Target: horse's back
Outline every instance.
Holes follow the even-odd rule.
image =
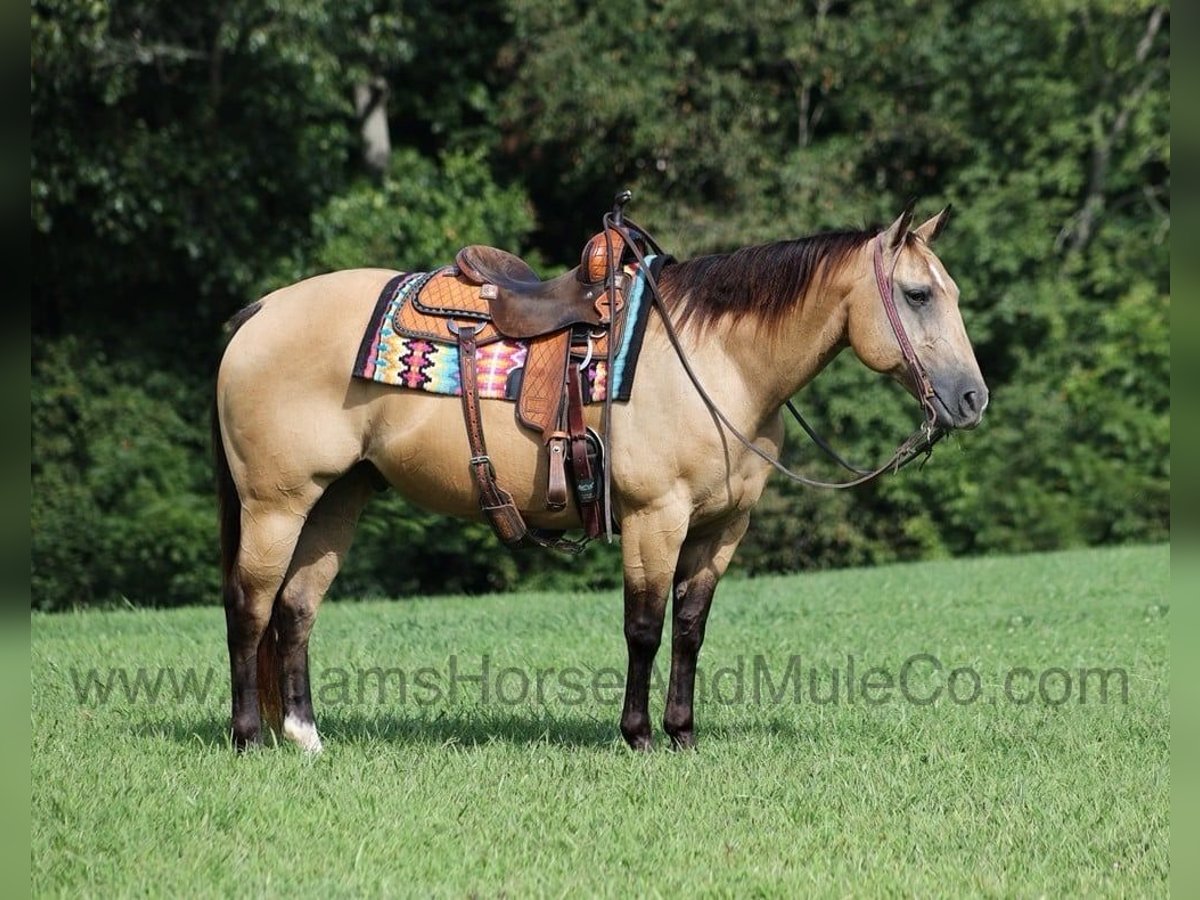
[[[381,292],[397,271],[359,268],[317,276],[268,294],[231,339],[218,375],[218,403],[226,448],[238,487],[269,494],[301,483],[332,480],[364,458],[411,500],[436,512],[478,518],[478,504],[466,463],[469,452],[460,398],[400,388],[354,377],[355,358]],[[516,423],[512,403],[485,399],[482,413],[491,451],[519,502],[532,511],[531,522],[544,527],[575,525],[575,510],[547,513],[538,486],[546,484],[546,460],[536,436]]]
[[[218,384],[237,378],[259,378],[266,369],[298,376],[300,368],[311,373],[324,363],[337,364],[344,362],[344,375],[349,376],[357,349],[380,293],[388,281],[398,273],[388,269],[352,269],[318,275],[273,291],[251,307],[253,314],[242,318],[225,351],[220,367]]]
[[[366,267],[351,269],[339,270],[315,275],[277,289],[261,298],[260,302],[266,304],[312,292],[323,295],[331,293],[356,292],[373,284],[379,285],[380,291],[389,279],[401,273],[397,270],[384,268]]]

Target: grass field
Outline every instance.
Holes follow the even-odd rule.
[[[705,695],[698,705],[699,752],[650,754],[626,752],[616,728],[624,652],[617,593],[562,596],[540,594],[326,605],[312,642],[314,687],[326,752],[312,759],[287,746],[234,757],[224,739],[227,682],[222,615],[217,608],[32,616],[32,886],[34,894],[211,894],[676,895],[688,890],[727,895],[1166,895],[1168,822],[1167,547],[1149,547],[934,563],[728,582],[717,596],[702,660]],[[101,700],[89,671],[112,691]],[[662,693],[654,692],[651,709],[661,718]]]

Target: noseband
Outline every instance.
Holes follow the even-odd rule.
[[[863,469],[848,463],[809,425],[790,399],[787,408],[818,447],[832,459],[858,477],[842,482],[831,482],[807,477],[791,470],[756,445],[738,429],[715,403],[703,386],[689,361],[650,267],[645,265],[644,255],[628,230],[633,229],[657,254],[664,252],[646,231],[622,216],[619,207],[614,212],[605,215],[605,224],[621,234],[646,273],[646,284],[651,293],[652,301],[662,320],[666,334],[686,373],[708,410],[743,446],[792,481],[811,487],[831,489],[845,489],[871,482],[885,473],[897,471],[919,457],[928,457],[933,447],[948,432],[936,423],[935,390],[909,339],[895,303],[893,285],[894,270],[899,258],[898,252],[889,272],[884,263],[882,233],[873,238],[873,264],[878,293],[925,414],[925,420],[917,430],[899,445],[887,461],[873,469]]]

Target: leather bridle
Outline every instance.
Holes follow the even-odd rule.
[[[857,476],[845,482],[822,481],[794,472],[755,444],[734,425],[706,391],[688,358],[654,276],[639,245],[641,240],[658,254],[664,253],[655,240],[642,228],[622,215],[621,208],[628,199],[628,191],[619,196],[616,208],[604,217],[605,226],[617,232],[633,253],[643,272],[652,301],[662,320],[665,332],[685,371],[709,412],[747,449],[792,481],[811,487],[830,489],[845,489],[869,483],[885,473],[897,471],[922,455],[928,457],[934,445],[946,435],[946,430],[938,425],[934,401],[937,393],[908,336],[895,303],[893,281],[898,254],[889,272],[884,263],[882,233],[873,238],[873,266],[879,296],[923,408],[926,418],[916,431],[900,444],[884,463],[873,469],[863,469],[848,463],[810,426],[790,399],[785,405],[815,444],[836,462]],[[610,503],[611,491],[606,483],[605,500]],[[608,409],[606,409],[605,435],[609,434]],[[611,523],[611,506],[606,512],[606,520]]]
[[[903,325],[895,301],[894,272],[901,253],[897,252],[890,271],[886,271],[883,256],[883,233],[873,239],[873,265],[877,289],[893,332],[899,344],[906,365],[929,423],[936,422],[936,411],[933,405],[936,393],[931,380],[919,359]]]

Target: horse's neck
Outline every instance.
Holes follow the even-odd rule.
[[[773,428],[782,404],[820,372],[845,344],[845,286],[833,283],[811,291],[779,326],[758,325],[749,317],[725,317],[701,331],[694,326],[686,327],[680,335],[686,357],[706,393],[738,429],[752,437]],[[647,335],[649,354],[644,347],[640,378],[679,386],[639,406],[642,413],[648,410],[655,416],[689,415],[708,420],[688,376],[684,373],[658,321],[652,316]]]
[[[743,383],[746,400],[764,420],[773,417],[786,401],[818,375],[846,344],[847,321],[846,298],[849,292],[845,277],[814,285],[797,304],[795,310],[776,326],[759,326],[746,319],[733,325],[721,339],[731,364],[741,376],[738,380]]]

